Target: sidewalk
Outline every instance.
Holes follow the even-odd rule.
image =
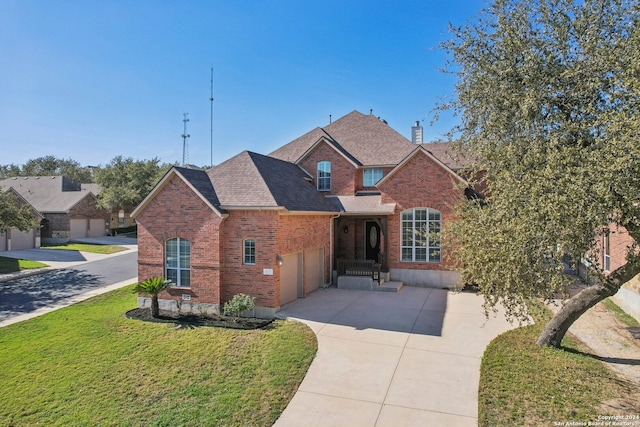
[[[48,265],[48,267],[21,271],[7,274],[0,274],[0,283],[12,280],[46,273],[57,270],[70,268],[80,265],[109,258],[137,252],[137,243],[135,239],[118,237],[106,237],[100,238],[78,239],[79,243],[112,244],[125,247],[129,250],[110,254],[100,254],[68,250],[58,250],[42,248],[0,252],[0,256],[38,261]],[[0,322],[0,327],[20,322],[76,303],[130,284],[137,282],[137,276],[132,279],[90,290],[86,292],[67,298],[56,304],[38,309],[21,315],[15,316]]]

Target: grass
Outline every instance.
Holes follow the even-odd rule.
[[[633,317],[628,314],[623,310],[609,298],[608,298],[601,302],[601,303],[606,309],[613,313],[618,320],[629,327],[640,327],[640,323]]]
[[[598,409],[603,402],[611,401],[637,392],[632,386],[620,380],[599,361],[585,353],[590,351],[580,342],[568,334],[563,341],[563,350],[536,346],[535,342],[548,319],[542,319],[535,324],[509,331],[499,336],[488,346],[482,359],[479,392],[479,426],[528,426],[551,425],[573,421],[579,423],[598,422],[598,415],[607,415],[606,409]]]
[[[39,317],[0,329],[0,360],[4,361],[0,375],[0,426],[29,426],[33,425],[64,426],[96,425],[107,426],[198,426],[205,425],[244,426],[269,426],[273,424],[294,394],[317,350],[317,342],[311,330],[300,323],[276,321],[268,328],[248,331],[204,327],[196,328],[178,328],[174,325],[127,320],[122,314],[136,305],[136,296],[127,287]]]
[[[102,254],[111,254],[127,250],[127,248],[125,247],[114,245],[80,244],[82,243],[68,243],[68,244],[48,246],[43,246],[44,249],[74,250],[76,251],[87,252]]]
[[[47,267],[47,265],[36,261],[3,257],[0,256],[0,274],[4,274],[11,273],[23,270],[40,268]]]

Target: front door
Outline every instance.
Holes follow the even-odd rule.
[[[380,228],[377,222],[373,221],[367,221],[366,224],[365,245],[366,259],[373,260],[379,263],[380,243]]]

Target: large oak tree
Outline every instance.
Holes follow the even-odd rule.
[[[464,281],[477,284],[486,301],[487,309],[503,304],[512,318],[526,318],[529,303],[558,296],[574,278],[567,275],[567,263],[575,269],[582,258],[599,259],[598,236],[608,232],[612,225],[624,227],[636,242],[640,242],[640,51],[639,5],[636,0],[545,0],[533,1],[495,0],[472,22],[451,29],[451,37],[444,45],[451,57],[446,69],[457,76],[455,96],[443,109],[451,108],[461,116],[461,125],[453,131],[465,151],[470,152],[475,164],[469,176],[481,176],[479,184],[487,199],[466,201],[458,210],[461,220],[452,225],[449,231]],[[640,258],[635,244],[628,248],[626,265],[605,275],[597,261],[590,264],[592,284],[567,301],[542,332],[537,344],[558,347],[571,324],[593,305],[617,292],[621,285],[640,272]]]

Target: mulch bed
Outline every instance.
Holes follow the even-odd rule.
[[[160,316],[157,318],[152,317],[150,308],[135,308],[125,313],[126,318],[144,321],[166,323],[172,323],[181,328],[210,327],[216,327],[251,330],[265,327],[272,323],[273,319],[262,319],[250,317],[242,317],[238,318],[232,317],[202,314],[184,313],[178,313],[160,310]]]

